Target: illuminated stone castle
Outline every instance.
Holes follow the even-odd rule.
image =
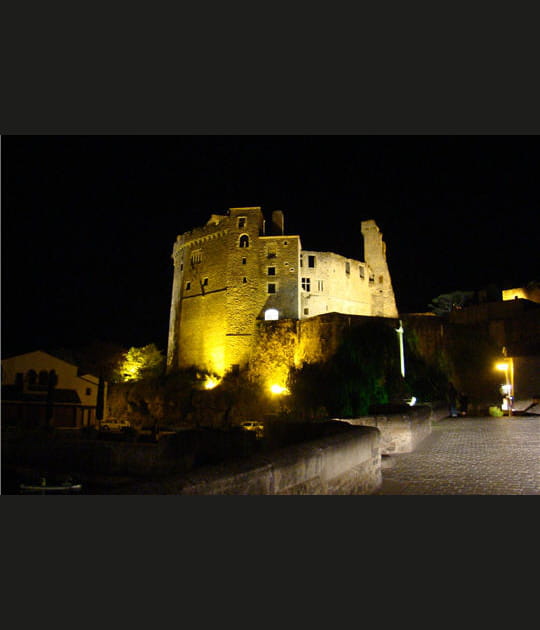
[[[362,221],[361,230],[364,241],[364,262],[347,258],[333,253],[302,250],[299,235],[286,235],[284,227],[284,217],[281,211],[272,211],[271,222],[266,222],[260,207],[229,208],[227,215],[212,215],[204,227],[196,228],[178,236],[173,248],[174,273],[170,314],[167,360],[168,370],[193,366],[221,376],[227,372],[245,367],[252,360],[257,326],[266,320],[302,320],[329,313],[397,318],[398,314],[386,259],[385,244],[374,220]]]

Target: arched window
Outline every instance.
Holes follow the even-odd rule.
[[[274,320],[278,320],[279,318],[279,313],[277,309],[272,308],[265,310],[264,319],[267,321]]]
[[[37,380],[37,374],[35,370],[31,369],[26,374],[27,381],[29,385],[35,385]]]
[[[248,248],[249,246],[249,236],[245,234],[244,234],[240,236],[239,243],[239,247],[242,248]]]
[[[49,375],[47,371],[42,369],[39,373],[39,385],[43,386],[47,386],[49,381]]]

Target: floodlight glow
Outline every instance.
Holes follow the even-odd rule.
[[[211,377],[207,377],[204,382],[204,388],[208,390],[215,388],[219,383],[220,381],[216,379]]]
[[[273,394],[282,394],[286,392],[287,392],[287,388],[276,384],[270,385],[270,389]]]
[[[497,370],[504,371],[508,370],[508,363],[497,363],[495,367],[496,367]]]

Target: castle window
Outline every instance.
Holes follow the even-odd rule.
[[[315,266],[315,256],[313,255],[309,255],[308,258],[308,267],[314,268]]]
[[[37,380],[37,374],[35,370],[31,369],[27,372],[26,378],[27,376],[27,381],[29,385],[35,385]]]
[[[91,388],[86,388],[86,392],[85,392],[87,396],[90,396],[91,394]]]
[[[243,277],[243,278],[242,282],[245,283],[247,283],[247,277]]]
[[[208,277],[205,277],[203,280],[202,285],[204,286],[208,286]]]
[[[372,274],[370,274],[369,278],[369,282],[370,284],[374,283],[374,275]]]
[[[246,225],[246,217],[238,217],[238,220],[237,225],[238,229],[243,229]]]
[[[304,315],[308,315],[309,313],[309,308],[304,308]]]
[[[267,291],[269,294],[273,294],[276,293],[276,284],[274,283],[268,283]]]
[[[186,281],[185,290],[188,291],[189,291],[191,287],[191,283],[189,280],[187,283]]]
[[[242,248],[248,248],[249,246],[249,236],[245,234],[244,234],[240,237],[239,242],[239,247]]]
[[[379,284],[382,284],[383,282],[383,277],[381,274],[379,277]]]
[[[350,262],[348,261],[346,261],[345,266],[345,270],[346,274],[350,274]]]
[[[277,247],[275,243],[268,243],[267,246],[267,257],[270,258],[275,258],[277,255]]]
[[[181,263],[180,267],[180,271],[183,271],[183,263]]]
[[[288,241],[283,241],[283,245],[286,246],[288,245]]]
[[[247,261],[246,257],[243,257],[242,260],[242,264],[245,265]]]
[[[267,321],[279,320],[279,311],[276,309],[271,308],[266,310],[264,315],[264,319]]]
[[[364,279],[364,268],[363,266],[359,266],[359,272],[360,278]]]
[[[192,265],[200,263],[202,260],[202,250],[198,249],[200,250],[193,251],[191,255],[191,263]]]
[[[302,278],[301,281],[302,290],[309,292],[310,290],[310,278]]]
[[[272,276],[276,275],[276,268],[274,267],[268,267],[267,270],[267,274]]]
[[[318,280],[318,291],[321,292],[322,292],[324,288],[323,286],[323,282],[322,280]]]

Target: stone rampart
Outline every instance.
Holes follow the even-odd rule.
[[[187,495],[336,495],[373,494],[382,485],[380,438],[380,431],[373,427],[351,427],[351,430],[297,445],[286,447],[262,456],[257,456],[200,469],[174,479],[161,480],[159,484],[149,483],[139,486],[136,492]]]
[[[380,439],[381,455],[387,455],[412,452],[417,446],[422,441],[432,432],[432,421],[437,421],[442,412],[433,410],[429,405],[418,405],[391,414],[391,410],[363,417],[350,419],[337,419],[355,426],[366,426],[375,427],[379,430],[381,435]]]

